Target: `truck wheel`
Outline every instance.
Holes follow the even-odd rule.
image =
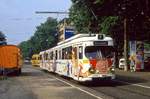
[[[20,76],[21,72],[21,68],[18,69],[18,73]]]

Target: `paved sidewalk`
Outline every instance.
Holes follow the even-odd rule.
[[[127,71],[116,69],[116,79],[118,80],[125,81],[131,83],[150,83],[150,72],[135,72]]]

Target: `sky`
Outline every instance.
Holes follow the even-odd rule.
[[[1,31],[6,35],[8,44],[13,44],[18,45],[20,42],[28,40],[32,35],[33,37],[35,30],[36,32],[36,27],[40,25],[41,23],[45,22],[48,17],[53,17],[59,19],[57,20],[61,20],[63,18],[67,17],[67,15],[47,14],[35,14],[36,11],[68,11],[71,6],[71,1],[69,0],[0,0],[0,31]]]

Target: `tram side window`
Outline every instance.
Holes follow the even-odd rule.
[[[50,52],[50,60],[53,60],[53,52]]]
[[[65,49],[62,49],[62,59],[65,59]]]
[[[33,56],[31,59],[34,60]]]
[[[72,52],[72,47],[70,46],[71,47],[64,48],[62,51],[62,59],[71,59],[72,57],[71,58]]]
[[[72,59],[72,45],[69,49],[69,59]]]
[[[46,53],[45,60],[48,60],[48,53]]]
[[[57,61],[58,58],[57,49],[55,52],[55,58]]]
[[[68,47],[66,49],[67,54],[66,52],[66,59],[72,59],[72,46]]]
[[[62,59],[61,54],[61,50],[59,50],[59,59]]]
[[[79,59],[82,59],[83,57],[83,47],[81,46],[79,46]]]

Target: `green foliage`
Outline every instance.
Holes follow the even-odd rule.
[[[71,20],[74,24],[78,32],[82,33],[82,32],[86,33],[93,32],[103,33],[108,34],[111,30],[111,26],[112,28],[114,24],[115,26],[117,19],[118,21],[118,17],[116,16],[102,16],[98,17],[95,13],[93,8],[92,7],[92,6],[97,5],[99,5],[96,7],[101,7],[105,0],[85,0],[87,1],[83,0],[72,0],[73,3],[71,8],[70,9],[70,18]]]
[[[40,51],[48,49],[56,45],[57,43],[57,35],[56,37],[57,33],[56,31],[57,25],[57,20],[52,18],[48,18],[46,22],[41,24],[40,26],[37,26],[36,31],[32,37],[27,41],[25,41],[19,44],[19,45],[22,50],[24,58],[25,57],[30,57],[33,55],[31,54],[39,53]]]
[[[29,57],[29,50],[31,46],[29,43],[29,41],[24,41],[20,43],[19,46],[21,48],[23,55],[23,57]]]
[[[105,0],[95,0],[94,4],[97,4],[102,5],[103,4]]]
[[[91,18],[91,16],[89,12],[88,13],[88,8],[83,4],[78,2],[77,4],[77,1],[79,0],[71,0],[74,2],[71,8],[70,7],[70,12],[69,16],[70,20],[74,23],[74,25],[76,28],[78,32],[83,33],[90,31],[89,30],[89,26]]]
[[[148,51],[150,51],[150,44],[149,43],[145,43],[144,45],[144,49]]]
[[[101,32],[101,33],[106,34],[110,33],[111,28],[115,25],[116,25],[118,18],[119,17],[113,16],[109,16],[107,17],[103,17],[99,24]]]
[[[119,19],[122,19],[127,18],[127,32],[132,36],[130,39],[135,39],[133,38],[132,38],[135,33],[137,33],[142,39],[143,33],[145,33],[148,35],[149,35],[150,29],[149,30],[150,22],[150,9],[150,2],[149,4],[148,0],[72,0],[72,4],[73,2],[70,12],[70,17],[71,19],[74,23],[78,31],[86,31],[86,32],[93,29],[93,28],[97,28],[98,32],[106,33],[110,31],[115,24],[117,24],[119,24],[115,22]],[[123,28],[118,25],[117,26],[119,27],[115,27],[118,32],[123,33]],[[148,39],[150,37],[146,36],[147,38]],[[145,36],[143,37],[144,39],[145,37]]]
[[[0,45],[4,45],[7,44],[6,39],[6,37],[3,32],[0,31]]]

